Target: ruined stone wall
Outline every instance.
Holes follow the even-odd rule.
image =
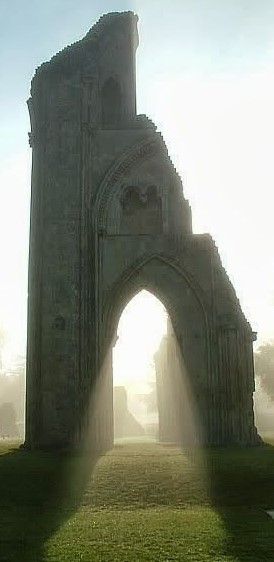
[[[113,437],[111,351],[119,316],[130,298],[143,287],[151,290],[162,300],[170,314],[178,343],[187,366],[193,393],[205,428],[206,442],[256,442],[256,433],[253,422],[252,398],[253,386],[252,332],[244,317],[234,291],[222,266],[215,245],[209,235],[192,234],[190,205],[184,196],[182,183],[170,159],[162,136],[147,116],[136,116],[135,53],[138,44],[137,17],[130,12],[108,14],[101,18],[82,40],[66,48],[38,69],[33,80],[29,105],[31,120],[30,140],[33,152],[31,225],[30,237],[26,444],[31,447],[46,446],[80,446],[89,426],[91,441],[99,446],[100,440],[108,447]],[[100,390],[100,411],[95,410],[95,388]]]
[[[78,89],[61,74],[41,75],[32,83],[32,97],[29,101],[32,125],[31,142],[33,150],[32,197],[31,230],[29,295],[28,381],[27,394],[33,394],[38,408],[44,415],[38,414],[39,426],[35,431],[38,440],[50,441],[55,440],[67,442],[71,439],[70,419],[75,421],[75,405],[79,348],[78,344],[79,316],[79,264],[81,191],[80,184],[80,140],[80,114],[81,100]],[[32,396],[30,407],[34,407]],[[36,390],[32,393],[32,384]],[[37,341],[33,341],[32,333]]]

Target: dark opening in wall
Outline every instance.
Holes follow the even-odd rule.
[[[122,106],[121,95],[121,91],[119,83],[112,77],[106,80],[102,89],[102,119],[103,125],[107,126],[116,124],[121,120]]]

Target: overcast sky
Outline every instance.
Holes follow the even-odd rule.
[[[120,1],[64,0],[0,0],[0,53],[0,245],[0,323],[9,334],[9,355],[24,351],[26,326],[27,268],[31,151],[28,144],[29,121],[26,102],[29,95],[30,81],[36,67],[66,45],[81,38],[103,12],[131,9],[138,13],[140,42],[137,58],[137,90],[138,112],[148,114],[162,131],[172,158],[183,179],[185,193],[192,205],[194,232],[211,232],[217,244],[224,264],[235,287],[245,313],[253,328],[258,331],[259,343],[274,337],[274,294],[273,207],[274,168],[273,164],[274,108],[274,0],[171,0]],[[152,333],[158,321],[156,315],[150,326]]]

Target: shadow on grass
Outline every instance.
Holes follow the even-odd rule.
[[[90,509],[110,508],[113,512],[126,509],[132,511],[149,507],[165,506],[177,510],[193,505],[210,505],[220,515],[225,531],[225,540],[216,559],[216,552],[212,553],[212,561],[223,560],[238,562],[260,562],[274,560],[274,523],[264,511],[274,507],[274,446],[268,446],[240,449],[208,449],[199,452],[202,462],[202,477],[196,476],[183,461],[179,450],[165,449],[156,445],[139,447],[119,446],[100,463],[95,482],[89,483],[98,459],[84,456],[10,450],[0,456],[0,562],[42,562],[46,560],[46,543],[75,512],[83,502]],[[207,540],[202,528],[196,542]],[[72,548],[77,532],[70,537],[70,529],[68,535]],[[207,489],[202,485],[207,474]]]
[[[265,444],[257,447],[237,449],[213,449],[206,452],[206,461],[209,485],[208,491],[211,504],[221,517],[226,531],[227,539],[224,548],[225,553],[229,558],[239,562],[258,562],[274,560],[274,521],[266,514],[266,510],[274,508],[274,446]]]
[[[29,452],[22,450],[14,449],[0,454],[0,562],[43,562],[45,555],[45,543],[74,512],[78,507],[88,480],[96,463],[96,458],[91,458],[87,456],[58,454],[37,452]]]

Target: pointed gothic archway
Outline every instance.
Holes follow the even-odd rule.
[[[115,284],[104,302],[100,328],[100,346],[101,354],[99,371],[102,377],[111,377],[111,364],[107,362],[108,368],[101,369],[101,365],[106,365],[106,358],[111,356],[111,349],[116,336],[118,323],[122,312],[129,301],[141,290],[147,290],[159,299],[164,306],[170,318],[174,330],[179,351],[184,361],[184,366],[187,374],[188,396],[192,396],[192,417],[196,419],[196,442],[206,441],[204,435],[209,435],[213,432],[209,424],[213,423],[211,399],[209,329],[206,315],[199,297],[195,292],[187,278],[171,260],[160,255],[154,254],[143,259],[124,272]],[[189,407],[183,408],[184,397],[179,396],[184,384],[178,384],[178,400],[182,405],[182,436],[184,423],[184,412],[189,416]],[[111,383],[103,387],[106,393],[101,403],[112,405]],[[111,424],[108,432],[113,434]],[[102,440],[102,436],[98,436],[98,441]],[[170,377],[172,383],[172,371]]]
[[[167,331],[168,314],[162,302],[149,291],[141,290],[126,304],[119,319],[117,330],[117,339],[113,347],[113,399],[114,421],[114,440],[128,439],[127,441],[142,442],[159,441],[159,405],[158,394],[159,384],[156,384],[159,378],[156,376],[155,355],[166,337]],[[167,405],[166,410],[171,420],[173,413]],[[166,385],[169,391],[170,386]]]

